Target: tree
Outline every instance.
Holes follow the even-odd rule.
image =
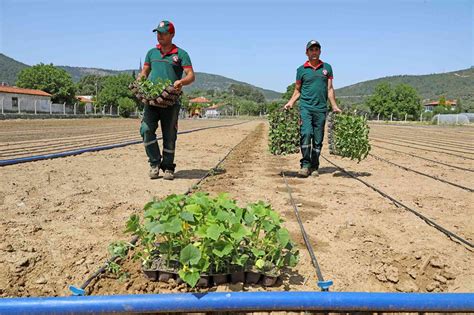
[[[263,94],[259,90],[255,89],[250,86],[241,84],[231,84],[228,90],[232,93],[233,92],[235,96],[240,97],[247,100],[253,101],[259,103],[263,103],[265,102],[265,98]]]
[[[451,113],[450,109],[446,106],[437,106],[433,109],[433,113],[434,115],[439,114],[449,114]]]
[[[369,107],[371,112],[375,114],[379,114],[383,117],[388,117],[395,112],[395,105],[393,101],[395,97],[394,98],[394,93],[389,83],[381,83],[375,87],[374,94],[367,99],[365,104]]]
[[[403,83],[396,86],[394,90],[394,102],[396,106],[398,114],[400,118],[404,118],[405,115],[408,115],[411,119],[415,119],[419,116],[423,109],[421,104],[421,100],[419,96],[417,91],[412,87]]]
[[[446,98],[444,95],[440,97],[439,100],[438,105],[441,106],[446,106]]]
[[[76,85],[77,94],[80,95],[92,95],[96,96],[101,91],[103,84],[104,81],[106,77],[105,76],[95,75],[91,74],[93,75],[87,75],[81,78],[77,84]]]
[[[129,84],[135,80],[128,74],[118,74],[120,75],[106,77],[104,80],[102,89],[98,96],[96,103],[100,106],[110,106],[108,105],[118,106],[118,100],[123,97],[133,99],[132,92],[128,88]]]
[[[393,89],[389,83],[381,83],[376,86],[373,95],[366,100],[365,105],[369,108],[371,113],[375,115],[379,114],[383,117],[389,117],[393,114],[396,117],[403,119],[407,115],[412,119],[417,119],[422,110],[421,100],[416,90],[409,85],[401,83],[394,88]]]
[[[70,75],[64,70],[56,67],[52,64],[46,65],[40,62],[40,64],[27,68],[20,71],[16,85],[21,88],[38,89],[46,92],[52,95],[51,101],[55,103],[64,103],[73,104],[75,101],[75,86]]]
[[[130,98],[126,97],[122,97],[118,99],[118,106],[120,110],[120,115],[123,117],[129,117],[131,113],[135,110],[136,106],[136,104],[134,100]]]
[[[245,100],[239,100],[237,104],[238,104],[238,108],[240,115],[259,115],[260,111],[261,108],[260,108],[259,104],[253,101],[247,100],[243,99]]]

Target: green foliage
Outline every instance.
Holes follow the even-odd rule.
[[[292,84],[288,86],[286,92],[282,95],[282,99],[287,100],[287,101],[290,100],[294,92],[295,88],[295,83],[292,83]]]
[[[263,270],[265,265],[278,273],[281,268],[295,265],[298,259],[298,252],[291,241],[287,230],[281,226],[282,221],[277,213],[268,205],[262,202],[251,204],[244,208],[237,206],[236,201],[229,198],[227,194],[221,194],[213,199],[204,193],[197,193],[190,195],[171,195],[161,200],[151,202],[145,205],[144,221],[142,225],[137,215],[132,215],[126,225],[126,231],[138,236],[141,242],[141,248],[135,256],[141,259],[144,266],[150,266],[153,260],[160,259],[168,267],[174,261],[179,263],[179,276],[193,288],[202,274],[211,273],[227,273],[229,265],[237,265],[243,268],[249,265]]]
[[[108,251],[112,259],[107,263],[106,270],[111,273],[119,277],[120,281],[129,275],[123,272],[121,267],[116,261],[119,259],[123,259],[127,256],[128,250],[134,246],[128,242],[122,241],[118,241],[116,242],[112,242],[108,247]]]
[[[416,90],[411,86],[404,84],[400,84],[393,88],[387,83],[382,83],[377,85],[372,96],[368,98],[365,104],[373,114],[379,114],[383,117],[390,117],[392,114],[396,117],[403,118],[405,114],[410,116],[411,119],[417,119],[422,110],[421,100]]]
[[[125,117],[129,117],[131,113],[135,111],[136,105],[135,101],[133,99],[126,97],[122,97],[118,99],[118,106],[120,110],[120,116]]]
[[[252,101],[258,103],[263,103],[265,100],[263,93],[256,89],[248,85],[240,84],[231,84],[228,90],[234,93],[235,96],[240,97],[246,100]]]
[[[352,160],[356,160],[359,162],[366,158],[371,148],[369,141],[369,128],[367,124],[367,120],[363,117],[343,114],[335,114],[331,113],[328,120],[329,135],[328,136],[330,153],[339,155],[344,158],[349,158]]]
[[[128,89],[129,84],[134,81],[132,77],[128,74],[121,74],[119,75],[106,77],[103,82],[103,85],[102,89],[99,93],[98,98],[96,103],[101,107],[110,105],[117,106],[119,105],[118,100],[124,97],[132,99],[133,97],[132,92]]]
[[[253,101],[247,100],[243,99],[245,100],[238,100],[236,103],[238,112],[242,115],[246,115],[253,116],[259,115],[259,114],[263,108],[264,107],[260,106],[264,104],[259,104]]]
[[[76,85],[76,94],[81,95],[92,95],[96,96],[102,90],[103,82],[106,78],[106,77],[99,75],[87,75],[83,77],[82,77]]]
[[[284,155],[299,152],[300,137],[299,134],[300,130],[298,109],[294,107],[292,109],[288,110],[281,108],[270,113],[269,118],[270,127],[269,134],[269,148],[271,153],[277,155]]]
[[[450,114],[454,113],[449,106],[444,105],[438,105],[440,106],[436,106],[433,110],[433,115],[440,114]]]
[[[442,106],[446,106],[446,98],[444,95],[439,98],[439,104],[437,105]]]
[[[374,93],[376,87],[382,83],[386,83],[395,86],[402,83],[413,87],[418,93],[422,99],[437,100],[443,95],[448,99],[460,99],[467,104],[474,104],[474,67],[471,68],[445,73],[425,75],[404,75],[388,77],[362,82],[336,90],[336,96],[350,96],[347,100],[351,102],[364,102],[364,95],[369,95]]]
[[[22,88],[36,89],[44,91],[52,95],[51,100],[55,103],[61,103],[65,102],[72,105],[75,101],[74,97],[75,95],[75,86],[69,74],[65,71],[51,64],[47,65],[41,63],[32,67],[26,68],[20,71],[16,85]]]
[[[156,81],[158,82],[153,82],[149,80],[144,77],[137,81],[137,83],[138,93],[144,96],[145,98],[150,99],[155,99],[160,96],[165,89],[170,85],[171,85],[171,81],[169,80],[164,80],[160,78]]]
[[[266,104],[265,109],[265,113],[271,113],[276,110],[278,110],[282,108],[286,102],[284,100],[280,100],[278,101],[274,101]]]

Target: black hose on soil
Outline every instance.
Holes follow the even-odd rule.
[[[341,167],[332,162],[322,155],[321,155],[325,160],[340,170],[354,179],[359,181],[368,187],[372,189],[384,197],[388,199],[394,203],[396,207],[401,207],[411,212],[420,218],[424,221],[429,225],[437,229],[454,241],[454,239],[468,246],[468,250],[472,250],[474,248],[474,244],[468,241],[444,228],[420,213],[413,209],[405,205],[399,201],[388,195],[372,185],[361,179],[355,176]]]
[[[302,235],[307,249],[311,258],[312,263],[316,271],[317,276],[318,280],[318,285],[322,291],[328,291],[329,287],[333,284],[332,281],[325,281],[322,274],[311,244],[308,237],[299,214],[298,208],[297,207],[292,196],[291,189],[288,184],[287,180],[283,171],[281,173],[285,183],[290,199],[290,201],[293,207],[295,215],[299,224]]]

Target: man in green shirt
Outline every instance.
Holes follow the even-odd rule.
[[[155,179],[159,177],[159,173],[160,167],[164,172],[163,178],[169,180],[173,180],[174,176],[175,166],[174,161],[180,104],[178,101],[172,106],[163,108],[145,105],[143,119],[140,128],[140,133],[143,139],[146,153],[148,157],[151,168],[149,173],[150,179]],[[180,91],[183,86],[191,84],[195,80],[195,76],[190,58],[187,52],[173,44],[172,40],[175,34],[175,29],[173,23],[165,20],[160,22],[158,26],[152,31],[157,33],[157,39],[159,44],[154,48],[148,51],[143,68],[137,79],[144,77],[154,82],[159,79],[163,80],[170,80],[176,89]],[[163,154],[160,153],[156,135],[159,120],[161,123],[161,127],[163,139]],[[183,72],[186,74],[183,79]]]
[[[319,158],[322,147],[327,109],[327,104],[328,98],[331,105],[333,112],[341,112],[337,105],[333,85],[333,74],[332,67],[328,64],[319,59],[321,52],[321,46],[319,42],[312,40],[306,44],[306,54],[308,57],[308,61],[297,69],[295,88],[294,92],[290,100],[284,106],[285,110],[293,107],[299,97],[300,125],[300,144],[302,155],[300,162],[301,168],[298,174],[302,177],[308,177],[309,175],[318,176]]]

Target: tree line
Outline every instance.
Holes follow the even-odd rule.
[[[120,74],[111,76],[89,75],[82,77],[78,83],[74,83],[71,77],[66,71],[51,64],[47,65],[43,63],[21,70],[16,83],[18,87],[44,90],[52,95],[51,102],[72,104],[77,102],[75,95],[94,95],[94,105],[98,108],[111,105],[119,107],[122,115],[127,116],[137,108],[142,109],[143,105],[136,100],[128,88],[129,84],[135,80],[135,72],[128,74]],[[352,111],[371,117],[402,119],[416,120],[424,110],[419,94],[416,89],[407,84],[401,83],[393,86],[385,81],[376,86],[371,96],[359,103],[345,103],[343,99],[338,99],[339,106],[346,111]],[[273,110],[282,106],[292,95],[295,87],[294,83],[289,85],[281,100],[267,102],[262,92],[248,85],[233,83],[226,89],[192,90],[184,95],[182,99],[182,106],[186,109],[190,109],[194,105],[189,102],[190,99],[200,96],[210,99],[212,104],[220,104],[221,110],[230,115],[265,115]],[[474,112],[473,106],[465,106],[461,100],[457,100],[456,111],[446,104],[446,99],[443,95],[439,100],[440,106],[436,106],[433,113],[426,113],[425,117],[435,114],[444,113]]]
[[[20,70],[16,84],[17,87],[42,90],[52,95],[51,99],[52,103],[60,103],[73,104],[77,102],[76,95],[92,95],[95,107],[100,108],[111,105],[119,107],[121,115],[127,116],[137,108],[143,109],[143,105],[135,99],[128,88],[129,84],[135,80],[136,74],[121,74],[109,76],[104,76],[91,74],[83,77],[75,84],[71,76],[66,71],[51,64],[41,64]],[[267,103],[261,91],[245,84],[232,84],[226,89],[192,90],[184,94],[182,98],[182,105],[185,109],[189,109],[194,105],[189,103],[190,99],[200,96],[210,99],[212,103],[221,105],[227,114],[254,115],[266,114],[278,102]]]

